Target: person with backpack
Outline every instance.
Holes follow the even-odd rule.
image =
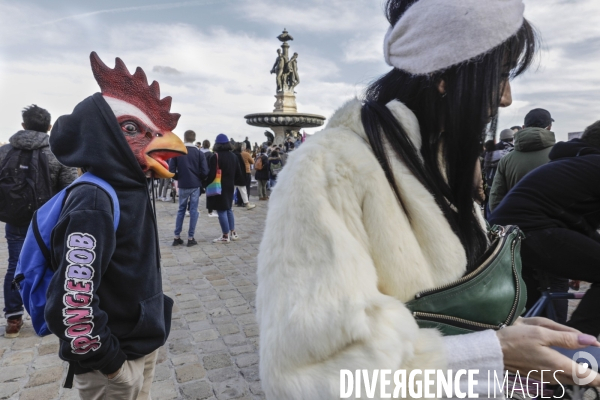
[[[235,187],[235,182],[243,178],[242,169],[237,156],[232,152],[233,148],[230,141],[226,135],[221,133],[216,138],[214,148],[213,146],[214,155],[209,162],[209,175],[207,179],[207,208],[217,211],[222,232],[222,235],[212,241],[216,243],[226,244],[239,239],[238,235],[235,229],[235,224],[234,215],[232,210],[233,198]]]
[[[268,158],[269,174],[270,186],[272,190],[276,183],[278,175],[283,167],[283,163],[279,155],[279,150],[273,150],[270,157]]]
[[[90,55],[94,76],[102,90],[80,102],[70,115],[61,116],[54,125],[50,138],[51,149],[59,161],[65,165],[82,168],[87,174],[105,185],[81,181],[68,189],[64,203],[54,203],[62,208],[49,240],[48,252],[53,274],[48,285],[43,312],[48,329],[59,338],[59,357],[70,364],[64,387],[74,385],[82,399],[149,399],[159,347],[164,345],[170,332],[173,301],[163,293],[158,229],[151,198],[146,186],[146,177],[172,178],[165,160],[188,152],[183,143],[173,132],[181,115],[170,113],[171,98],[160,99],[158,82],[148,85],[145,73],[139,67],[132,76],[123,62],[117,58],[115,68],[111,69],[102,62],[95,52]],[[31,279],[25,272],[20,285],[23,293]],[[33,235],[28,234],[25,246]]]
[[[266,148],[262,147],[258,156],[255,162],[255,178],[258,183],[258,188],[259,200],[268,200],[269,198],[267,191],[267,185],[269,178],[269,160],[266,154]]]
[[[4,311],[7,322],[5,337],[10,338],[18,337],[23,323],[22,316],[24,311],[22,298],[17,290],[12,290],[12,284],[18,260],[33,213],[55,194],[70,184],[77,176],[76,169],[63,166],[50,151],[48,131],[51,127],[51,116],[48,111],[34,104],[25,108],[22,113],[22,129],[9,138],[9,143],[0,148],[0,220],[6,222],[5,229],[9,255],[7,271],[4,280]],[[24,186],[17,183],[29,178],[34,182],[34,186]],[[9,200],[15,196],[20,200],[14,203]]]

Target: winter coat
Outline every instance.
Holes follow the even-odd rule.
[[[56,270],[48,289],[45,318],[49,328],[60,340],[59,356],[64,360],[69,361],[77,374],[97,370],[107,374],[117,371],[126,360],[133,360],[147,355],[165,344],[170,331],[173,301],[163,294],[158,231],[146,182],[146,177],[127,141],[112,110],[99,92],[78,104],[71,115],[61,116],[54,124],[50,138],[51,149],[62,164],[74,167],[82,167],[108,182],[115,190],[120,206],[120,220],[116,233],[113,224],[113,208],[110,196],[96,186],[82,183],[71,190],[52,234],[51,243],[51,263]],[[89,321],[93,328],[86,334],[68,329],[79,320]],[[73,254],[80,254],[79,260],[87,260],[83,267],[73,268]]]
[[[492,214],[490,222],[500,224],[516,224],[525,232],[550,228],[567,228],[600,240],[600,237],[596,231],[600,226],[600,186],[596,183],[600,181],[600,148],[593,147],[579,139],[575,139],[568,142],[558,142],[549,154],[550,162],[535,169],[518,182]]]
[[[244,164],[244,172],[247,173],[251,173],[251,169],[249,165],[254,164],[254,159],[253,159],[251,154],[247,151],[242,151],[241,154]]]
[[[234,155],[235,153],[238,164],[239,171],[239,175],[236,175],[236,177],[234,181],[235,186],[246,186],[246,175],[244,163],[244,160],[241,152],[238,152],[234,151],[233,153]]]
[[[263,153],[258,156],[263,159],[262,160],[262,169],[258,170],[255,169],[255,179],[258,180],[269,180],[269,166],[270,166],[268,157]]]
[[[216,153],[210,158],[209,165],[209,175],[207,179],[207,185],[213,182],[216,176],[217,160],[222,172],[221,182],[222,190],[222,194],[214,196],[207,197],[206,203],[209,210],[225,211],[231,209],[233,204],[234,182],[240,179],[241,171],[240,165],[237,157],[232,151],[223,151]]]
[[[208,174],[208,168],[206,158],[204,153],[200,151],[197,147],[190,143],[186,143],[188,154],[172,158],[168,162],[170,172],[175,173],[174,179],[178,181],[178,187],[187,189],[198,188],[202,188],[203,184],[202,183],[206,178]]]
[[[490,195],[489,204],[492,211],[497,207],[509,191],[528,173],[541,165],[546,164],[549,160],[548,156],[553,146],[556,142],[554,133],[546,129],[534,127],[530,127],[520,131],[515,135],[514,150],[503,157],[499,162],[493,182]]]
[[[464,249],[432,196],[388,146],[387,151],[403,202],[411,217],[409,221],[371,149],[361,121],[361,102],[356,99],[347,103],[330,118],[327,128],[313,136],[291,155],[272,194],[258,258],[257,316],[260,332],[260,363],[261,383],[267,399],[338,399],[340,394],[340,369],[367,370],[370,377],[375,369],[407,369],[407,377],[412,369],[447,369],[445,341],[436,329],[420,329],[404,303],[412,299],[417,292],[449,283],[465,275],[467,262]],[[408,108],[398,101],[391,101],[387,106],[405,129],[417,150],[421,145],[418,120]],[[501,366],[501,352],[496,361]]]
[[[40,149],[47,158],[49,169],[53,195],[66,187],[77,178],[77,169],[65,166],[60,163],[51,151],[49,145],[49,136],[47,133],[28,130],[21,130],[10,137],[9,144],[0,147],[0,166],[3,163],[7,155],[12,148],[27,150],[31,150]]]

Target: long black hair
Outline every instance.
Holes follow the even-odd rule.
[[[480,56],[444,70],[425,75],[414,75],[395,68],[370,85],[367,89],[361,115],[363,124],[370,143],[398,199],[410,218],[410,214],[404,205],[384,148],[387,143],[421,183],[429,190],[465,249],[468,263],[467,269],[472,271],[487,245],[485,234],[474,211],[473,190],[476,161],[481,152],[486,126],[491,123],[490,129],[495,132],[497,123],[497,115],[506,82],[524,72],[532,63],[538,47],[536,33],[528,21],[524,20],[522,27],[511,37],[499,46]],[[406,105],[416,116],[419,122],[422,141],[420,152],[413,144],[403,127],[385,105],[392,100],[398,100]],[[408,8],[419,0],[388,0],[386,5],[387,17],[391,25],[395,24]],[[445,95],[441,94],[438,88],[443,79],[445,86]]]

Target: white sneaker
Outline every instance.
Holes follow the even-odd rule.
[[[253,203],[247,203],[245,206],[246,209],[249,210],[250,210],[256,207],[257,206]]]
[[[236,241],[240,238],[239,237],[236,232],[232,231],[231,231],[229,235],[230,240],[232,241]]]
[[[213,211],[212,213],[208,213],[208,217],[214,217],[218,218],[218,214],[217,214]]]
[[[190,212],[188,211],[186,211],[185,215],[189,217],[190,216]]]
[[[213,243],[223,243],[221,244],[229,243],[230,241],[229,235],[228,237],[224,237],[224,235],[222,235],[218,238],[213,240]]]

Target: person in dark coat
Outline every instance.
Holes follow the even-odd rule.
[[[255,165],[256,172],[255,173],[255,179],[257,180],[258,184],[259,200],[268,200],[269,196],[267,194],[267,185],[269,178],[269,162],[268,158],[266,154],[266,147],[260,148],[260,153],[257,158]],[[259,158],[261,161],[261,167],[259,170],[257,165]]]
[[[522,178],[493,212],[489,223],[501,225],[518,225],[525,235],[521,250],[523,274],[527,288],[527,308],[531,307],[541,295],[539,288],[543,282],[542,290],[549,286],[551,292],[568,291],[567,278],[593,283],[566,324],[594,337],[600,335],[600,312],[597,306],[600,300],[600,235],[597,231],[600,227],[600,172],[600,120],[587,128],[581,138],[555,144],[549,155],[550,162],[535,169]],[[567,304],[563,304],[562,314],[566,320]]]
[[[240,170],[240,178],[235,180],[235,189],[238,189],[237,203],[236,205],[240,207],[244,207],[247,209],[251,209],[256,208],[254,204],[249,203],[249,190],[248,179],[246,172],[244,157],[242,153],[243,142],[239,143],[235,143],[233,152],[237,158]]]
[[[237,157],[232,151],[232,147],[227,136],[223,134],[219,134],[216,139],[213,149],[215,155],[209,159],[209,174],[207,178],[207,184],[209,185],[215,180],[217,172],[217,164],[221,171],[221,195],[208,196],[208,189],[207,192],[207,209],[217,211],[217,212],[222,231],[222,236],[212,241],[216,243],[228,243],[232,240],[237,240],[238,236],[235,230],[234,216],[232,209],[235,182],[243,178]]]

